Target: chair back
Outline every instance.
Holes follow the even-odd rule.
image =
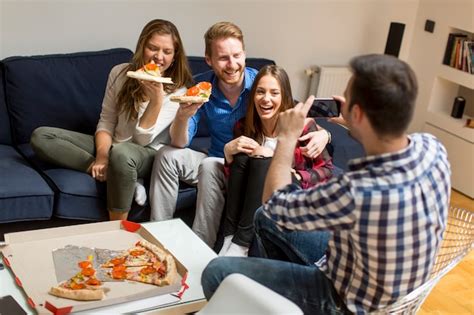
[[[385,308],[376,311],[370,314],[415,314],[419,309],[428,295],[441,278],[456,266],[471,250],[474,246],[474,212],[467,210],[454,207],[449,207],[447,224],[435,262],[431,275],[429,280],[406,296],[402,298],[397,302]]]

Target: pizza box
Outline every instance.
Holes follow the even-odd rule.
[[[113,250],[124,250],[130,248],[140,239],[144,239],[162,248],[173,256],[147,229],[139,224],[128,221],[109,221],[71,226],[5,234],[5,240],[6,246],[1,249],[5,265],[11,268],[16,282],[25,292],[28,298],[28,302],[39,314],[63,314],[82,311],[110,305],[163,295],[169,295],[171,299],[164,299],[168,302],[178,302],[184,292],[188,287],[185,281],[187,276],[187,269],[174,256],[178,273],[178,280],[173,284],[161,287],[143,283],[127,281],[104,282],[104,286],[109,289],[104,300],[96,301],[77,301],[58,297],[48,294],[51,287],[58,285],[53,258],[53,251],[70,245]]]

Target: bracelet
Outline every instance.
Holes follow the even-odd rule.
[[[332,136],[330,132],[329,131],[325,129],[326,133],[327,131],[328,139],[328,144],[330,144],[332,140]]]

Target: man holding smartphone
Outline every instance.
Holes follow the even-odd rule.
[[[349,171],[325,183],[304,191],[292,185],[286,171],[291,167],[291,152],[303,127],[304,120],[313,102],[313,97],[280,115],[278,122],[280,130],[277,146],[266,179],[263,196],[264,206],[255,214],[255,229],[263,257],[277,258],[283,261],[255,258],[242,258],[223,257],[212,260],[203,273],[202,284],[207,300],[211,297],[222,280],[231,273],[242,273],[293,301],[307,314],[329,314],[370,313],[394,303],[428,280],[445,227],[450,193],[450,168],[445,148],[434,136],[427,134],[405,134],[414,111],[417,88],[415,74],[406,63],[392,56],[382,55],[367,55],[354,58],[350,64],[353,73],[345,92],[345,98],[338,98],[342,103],[342,115],[352,136],[360,141],[368,157],[351,160]],[[332,231],[325,254],[314,264],[305,264],[319,240],[317,231]],[[300,235],[307,235],[306,244],[296,243]]]

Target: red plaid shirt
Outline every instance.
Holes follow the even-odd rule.
[[[294,153],[293,168],[301,177],[300,184],[303,189],[305,189],[326,181],[332,177],[333,165],[332,158],[326,148],[321,154],[314,158],[310,158],[303,155],[300,148],[307,144],[299,144],[295,149]],[[301,135],[304,135],[310,132],[321,130],[322,128],[317,125],[315,121],[312,118],[305,126]],[[234,127],[234,139],[243,135],[243,123],[245,118],[243,118],[237,122]],[[226,161],[225,170],[226,177],[228,176],[230,171]]]

